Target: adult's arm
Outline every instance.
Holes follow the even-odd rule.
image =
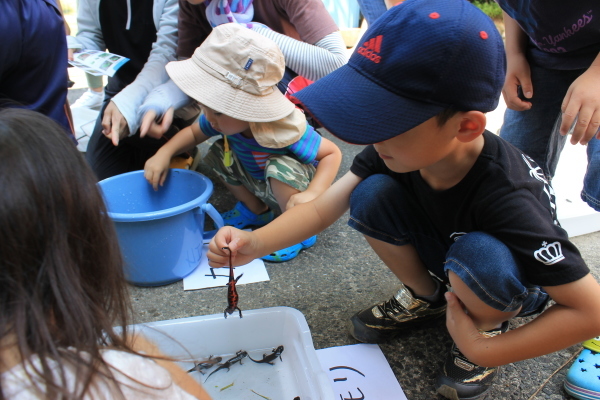
[[[105,51],[106,49],[100,25],[99,14],[99,0],[80,0],[78,5],[77,18],[78,31],[76,37],[67,36],[67,48],[80,48],[86,50],[92,50]]]
[[[324,37],[313,45],[290,37],[262,27],[255,27],[253,30],[274,41],[280,48],[285,58],[286,66],[298,74],[311,80],[315,81],[325,76],[346,63],[348,58],[345,44],[339,31],[333,32]]]

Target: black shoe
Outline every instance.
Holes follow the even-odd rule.
[[[421,326],[432,320],[444,316],[446,309],[446,301],[444,295],[448,288],[442,283],[438,283],[440,286],[439,290],[440,295],[438,300],[432,303],[415,297],[409,288],[403,285],[400,289],[391,299],[368,308],[357,313],[351,318],[350,333],[356,340],[367,343],[378,343],[388,340],[409,329]]]
[[[453,343],[450,353],[445,362],[437,378],[436,385],[437,393],[451,400],[469,400],[478,399],[486,393],[489,389],[498,372],[500,367],[483,367],[475,364],[468,360]],[[504,322],[500,328],[493,330],[482,332],[482,335],[492,337],[508,331],[508,322]]]

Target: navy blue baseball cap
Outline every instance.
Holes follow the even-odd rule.
[[[347,64],[295,94],[295,102],[300,104],[334,135],[347,142],[357,144],[369,144],[381,142],[408,131],[450,107],[462,111],[491,111],[496,108],[504,81],[506,61],[502,38],[491,19],[466,0],[407,0],[386,12],[371,25],[360,41]]]

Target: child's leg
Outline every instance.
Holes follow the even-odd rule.
[[[448,246],[436,232],[415,196],[399,182],[387,175],[374,175],[364,180],[356,187],[351,196],[349,225],[363,234],[378,255],[402,283],[397,293],[388,300],[374,305],[355,314],[352,318],[350,332],[357,340],[365,342],[381,342],[444,315],[446,306],[443,294],[447,287],[437,279],[432,278],[431,271],[441,279],[445,278],[443,264]]]
[[[268,190],[277,201],[282,212],[286,211],[288,202],[293,195],[305,191],[308,187],[315,173],[315,166],[303,164],[296,159],[292,157],[284,155],[270,156],[265,169],[265,175],[268,185]],[[297,244],[274,252],[261,258],[264,260],[272,262],[282,262],[290,260],[294,258],[303,250],[313,246],[316,243],[317,237],[316,235]]]
[[[300,190],[292,187],[285,183],[274,178],[269,178],[269,184],[273,194],[276,199],[281,211],[284,212],[287,208],[287,204],[290,198],[295,194],[300,193]]]
[[[258,215],[263,213],[269,210],[269,207],[242,184],[237,185],[233,185],[229,183],[223,179],[221,179],[229,191],[237,200],[242,202],[246,205],[249,210]]]
[[[269,159],[265,168],[265,177],[268,182],[269,188],[279,205],[281,212],[285,212],[287,208],[287,204],[290,198],[295,194],[305,191],[308,187],[315,173],[315,167],[311,165],[303,164],[293,157],[282,155],[280,156],[271,156]]]
[[[414,246],[410,244],[399,246],[390,244],[370,237],[365,235],[365,238],[378,256],[403,284],[411,288],[411,289],[416,296],[428,296],[433,295],[437,287],[432,277],[421,260]]]
[[[269,198],[266,183],[253,178],[243,167],[234,152],[233,157],[233,165],[226,167],[223,162],[224,157],[223,140],[217,140],[212,145],[203,160],[205,164],[211,167],[238,201],[234,209],[221,214],[226,224],[242,229],[247,226],[261,226],[271,221],[275,217],[270,208],[278,206],[274,198]]]
[[[457,295],[473,320],[477,328],[484,331],[490,330],[498,327],[504,322],[518,315],[521,307],[516,310],[504,312],[496,309],[488,305],[482,300],[453,272],[449,271],[448,275],[453,292]]]
[[[550,298],[540,287],[528,283],[517,261],[508,247],[491,235],[481,232],[472,232],[462,236],[453,244],[448,252],[444,268],[457,295],[477,320],[484,324],[493,326],[477,326],[481,329],[495,328],[502,322],[507,320],[516,315],[523,316],[540,312]]]
[[[595,210],[600,212],[600,139],[594,138],[588,143],[587,147],[588,165],[584,180],[584,185],[581,194],[581,198],[591,207]]]
[[[534,159],[543,170],[547,177],[551,180],[554,175],[564,144],[564,140],[557,150],[552,148],[550,138],[554,123],[561,110],[561,105],[570,85],[585,70],[552,70],[531,64],[531,75],[534,94],[531,100],[532,108],[526,111],[517,111],[509,109],[505,111],[503,123],[500,132],[500,136]]]
[[[549,298],[541,288],[528,283],[511,251],[499,240],[488,234],[480,232],[471,232],[458,238],[449,250],[444,268],[449,277],[452,288],[464,305],[470,316],[483,335],[494,336],[508,331],[508,319],[518,315],[528,315],[539,312],[543,309]],[[436,386],[438,393],[450,398],[477,398],[485,393],[490,387],[498,371],[498,367],[482,367],[468,360],[454,344],[437,378]]]

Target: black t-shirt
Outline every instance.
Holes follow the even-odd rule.
[[[153,44],[157,38],[157,32],[153,17],[153,0],[102,0],[99,7],[99,15],[103,38],[108,51],[131,59],[121,67],[114,76],[116,79],[109,78],[108,87],[110,92],[118,92],[134,81],[143,68],[149,57]]]
[[[470,232],[478,231],[488,233],[507,245],[523,268],[526,279],[533,284],[543,286],[554,286],[575,281],[586,275],[589,271],[578,250],[569,240],[566,232],[560,226],[556,218],[556,208],[552,189],[548,184],[541,170],[532,159],[504,140],[486,131],[483,136],[485,143],[481,153],[473,166],[461,182],[449,189],[441,191],[434,190],[425,182],[418,171],[406,173],[395,173],[388,168],[372,146],[368,146],[354,158],[351,172],[364,179],[373,174],[386,174],[401,182],[418,198],[424,212],[432,222],[449,247],[457,237]]]

